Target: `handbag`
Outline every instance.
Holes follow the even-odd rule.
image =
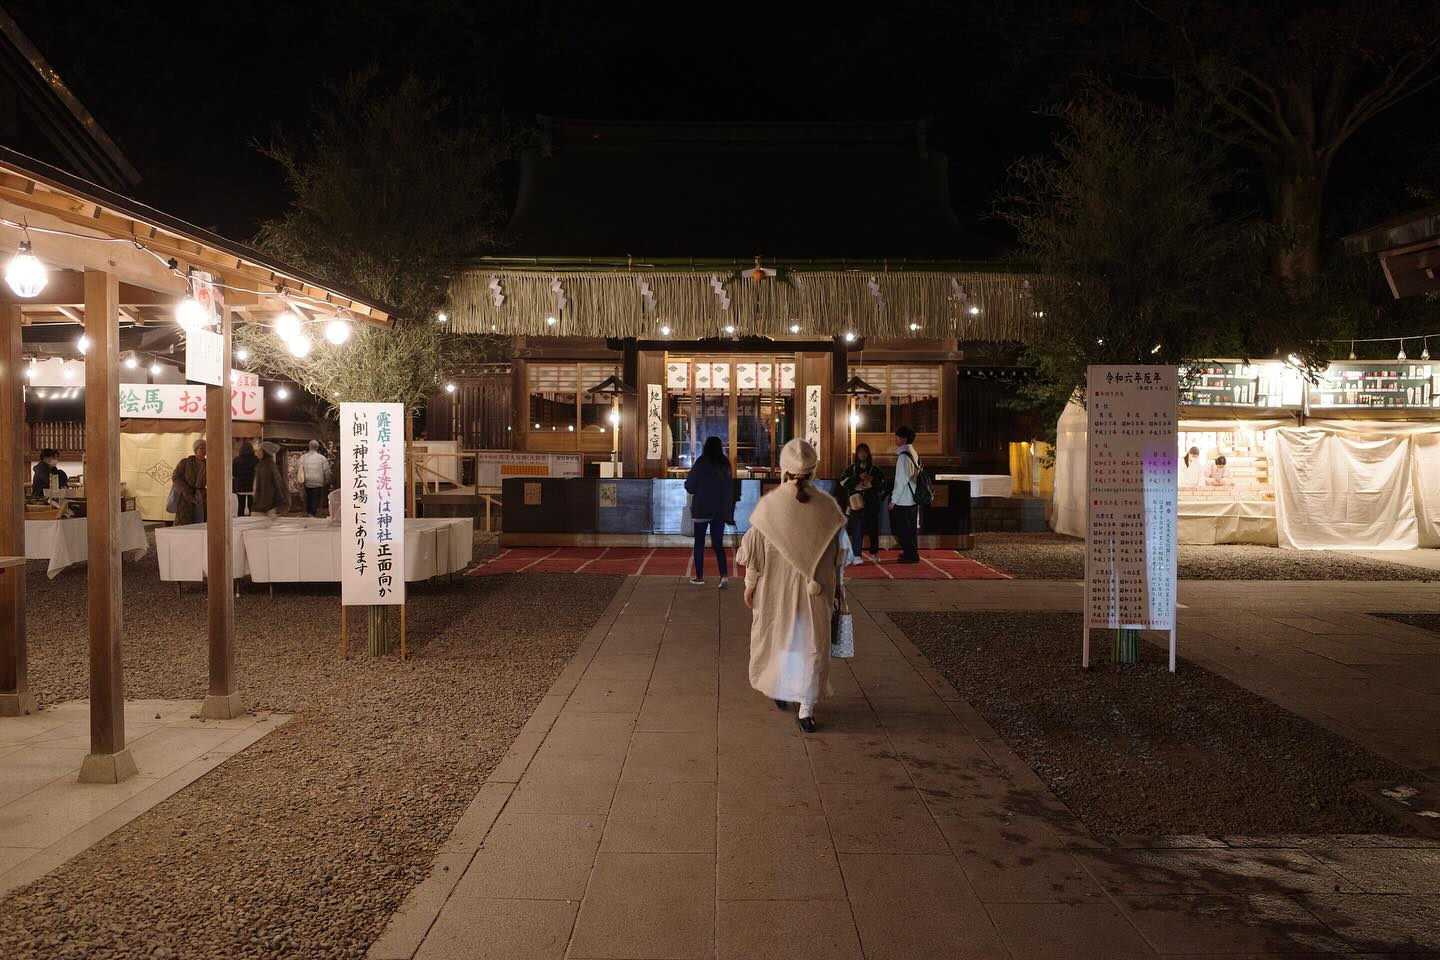
[[[831,656],[835,658],[854,658],[854,630],[853,619],[846,600],[842,597],[838,601],[832,618],[831,641]]]
[[[851,512],[860,512],[864,510],[865,506],[865,500],[863,495],[859,493],[850,493],[848,501]]]
[[[179,486],[173,483],[164,508],[166,512],[173,515],[177,512],[181,501],[181,494]]]

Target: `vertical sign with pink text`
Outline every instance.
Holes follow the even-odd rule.
[[[1173,630],[1175,625],[1177,570],[1177,442],[1178,378],[1175,366],[1091,366],[1088,370],[1087,408],[1088,412],[1088,522],[1085,601],[1087,627]]]
[[[341,472],[341,495],[340,499],[342,604],[347,605],[399,605],[405,602],[404,558],[404,487],[405,483],[404,406],[397,403],[340,403]]]

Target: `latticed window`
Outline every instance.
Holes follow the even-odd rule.
[[[608,433],[612,429],[609,419],[611,404],[609,397],[604,395],[592,395],[587,392],[618,372],[618,368],[613,364],[579,364],[581,431],[588,434]]]
[[[887,367],[879,365],[854,367],[851,371],[852,375],[858,376],[868,384],[881,390],[881,394],[858,396],[856,408],[857,418],[856,431],[860,433],[883,433],[888,432],[886,395]]]
[[[940,407],[939,400],[941,371],[938,365],[916,366],[878,364],[851,367],[851,372],[882,393],[857,397],[857,433],[891,434],[901,425],[908,425],[918,434],[940,432]]]
[[[528,369],[531,429],[536,432],[572,432],[576,429],[577,415],[579,369],[576,364],[530,364]]]

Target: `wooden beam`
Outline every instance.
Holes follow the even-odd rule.
[[[227,374],[222,386],[206,386],[206,413],[207,479],[206,512],[208,575],[207,583],[209,690],[200,715],[208,719],[232,719],[244,712],[234,676],[234,582],[232,576],[232,522],[230,510],[232,487],[232,414],[228,373],[231,369],[232,317],[229,309],[222,312],[222,370]]]
[[[8,426],[0,435],[0,557],[24,557],[24,497],[20,491],[30,481],[25,470],[24,372],[21,310],[11,304],[0,310],[0,423]],[[26,567],[23,563],[0,570],[0,717],[35,713],[37,704],[28,686],[27,646],[25,607]]]
[[[87,515],[88,602],[90,669],[90,752],[82,764],[80,782],[118,783],[136,774],[136,766],[125,742],[122,655],[123,605],[120,535],[119,426],[119,369],[118,280],[113,272],[88,269],[85,273],[85,332],[92,342],[86,361],[85,431],[86,443],[85,483]]]

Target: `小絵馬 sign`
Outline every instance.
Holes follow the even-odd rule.
[[[122,418],[161,419],[204,419],[206,415],[206,392],[204,387],[182,384],[121,384],[119,388],[119,413]],[[264,391],[260,385],[233,384],[231,388],[231,406],[232,418],[239,421],[260,422],[265,420]]]
[[[1178,377],[1175,366],[1090,366],[1088,373],[1087,541],[1085,609],[1087,627],[1173,630],[1175,625],[1177,570],[1177,448]]]
[[[340,520],[342,604],[347,605],[399,605],[405,603],[404,554],[404,491],[405,477],[404,444],[404,406],[398,403],[340,403],[341,473]]]
[[[805,439],[819,455],[821,446],[821,415],[823,391],[821,386],[817,384],[812,384],[806,386],[805,425]]]
[[[647,389],[646,412],[647,435],[646,433],[646,460],[658,460],[662,458],[663,450],[662,438],[663,424],[663,390],[660,384],[648,384]]]

